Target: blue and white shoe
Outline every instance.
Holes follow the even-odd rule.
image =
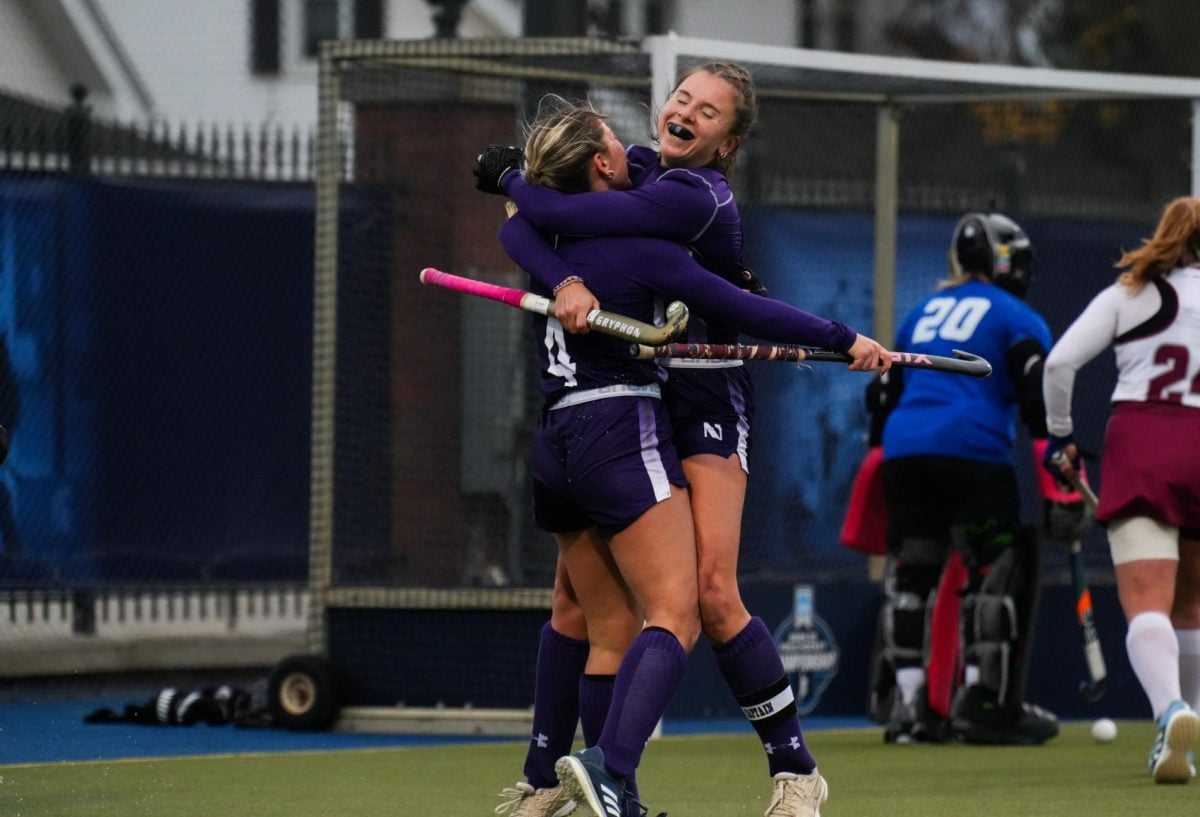
[[[592,747],[558,759],[555,765],[555,770],[561,785],[576,803],[586,805],[596,817],[623,817],[625,810],[625,782],[610,774],[605,766],[603,750],[598,747]]]
[[[1149,757],[1149,769],[1155,783],[1166,783],[1183,784],[1189,782],[1193,775],[1193,766],[1190,756],[1200,736],[1200,717],[1183,700],[1177,700],[1170,705],[1158,721],[1158,732]]]

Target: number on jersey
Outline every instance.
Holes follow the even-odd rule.
[[[991,306],[991,301],[980,297],[967,297],[960,300],[953,297],[938,297],[932,299],[926,304],[924,316],[918,320],[913,331],[912,344],[932,341],[935,337],[954,342],[968,341]]]

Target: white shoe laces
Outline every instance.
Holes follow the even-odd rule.
[[[498,796],[507,799],[495,807],[494,812],[501,815],[507,814],[511,817],[555,817],[569,801],[559,787],[536,789],[527,782],[519,781],[512,787],[504,788]]]
[[[823,799],[824,781],[815,771],[810,775],[776,776],[773,798],[763,817],[819,817],[819,809]]]
[[[523,782],[518,782],[515,786],[504,788],[498,796],[507,799],[502,803],[496,806],[494,810],[496,814],[504,814],[510,812],[514,817],[519,814],[519,804],[528,797],[532,796],[537,792],[530,784]]]

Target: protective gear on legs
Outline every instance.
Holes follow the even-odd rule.
[[[1022,660],[1035,607],[1039,576],[1037,544],[1025,530],[1015,545],[1007,549],[985,569],[977,569],[976,576],[983,573],[982,580],[974,579],[965,596],[962,611],[963,649],[964,663],[977,665],[980,669],[979,683],[991,690],[1000,703],[1020,702],[1023,690]]]
[[[965,742],[996,744],[1038,744],[1058,734],[1058,721],[1052,713],[1023,702],[1031,627],[1036,610],[1040,576],[1040,551],[1034,530],[1022,527],[1013,545],[985,568],[975,568],[973,578],[963,605],[964,662],[979,667],[978,682],[959,688],[951,707],[951,731],[954,737]]]

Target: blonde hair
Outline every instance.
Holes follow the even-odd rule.
[[[1200,199],[1191,197],[1179,197],[1167,204],[1162,213],[1153,236],[1144,240],[1141,247],[1124,253],[1115,266],[1123,270],[1118,277],[1118,282],[1135,291],[1153,279],[1161,277],[1175,268],[1200,263]]]
[[[571,101],[554,94],[547,94],[539,103],[536,118],[527,126],[524,154],[524,176],[528,182],[545,186],[569,193],[585,192],[590,189],[589,163],[595,155],[605,150],[603,125],[607,119],[587,101]]]
[[[673,94],[686,79],[698,73],[704,72],[723,80],[733,88],[737,97],[733,113],[733,121],[729,130],[729,136],[741,139],[746,136],[757,119],[758,107],[756,89],[752,75],[749,71],[736,63],[715,61],[694,65],[681,74],[671,92]],[[728,153],[715,159],[713,165],[727,177],[731,176],[736,161],[737,147]],[[656,126],[652,131],[657,132]]]

